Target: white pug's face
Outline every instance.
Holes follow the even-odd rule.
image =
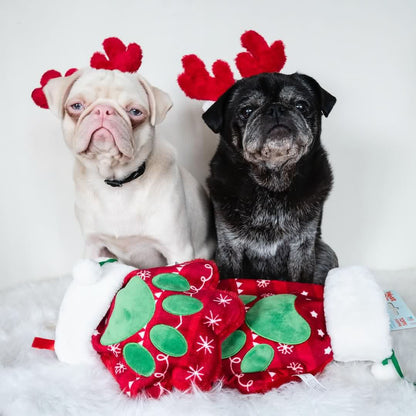
[[[91,69],[86,69],[77,72],[68,77],[52,79],[44,88],[49,107],[62,120],[63,132],[66,143],[78,158],[88,163],[92,162],[101,163],[104,159],[107,165],[114,167],[125,164],[140,157],[142,152],[150,153],[154,130],[154,126],[162,121],[172,104],[168,95],[162,91],[152,86],[138,74],[123,73],[117,70]],[[147,155],[142,155],[144,160]]]

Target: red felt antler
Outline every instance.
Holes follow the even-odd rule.
[[[235,81],[231,70],[228,64],[224,61],[218,60],[212,65],[212,71],[214,76],[210,76],[203,61],[195,55],[187,55],[182,58],[182,61],[184,71],[178,78],[178,83],[181,88],[190,98],[210,100],[215,100],[231,86],[235,83]]]
[[[195,55],[187,55],[182,58],[184,72],[178,76],[178,84],[188,97],[196,99],[209,100],[215,100],[234,84],[235,80],[229,65],[225,61],[217,60],[212,67],[212,71],[214,76],[210,76],[202,60]],[[282,41],[276,41],[269,47],[264,38],[255,31],[247,31],[241,37],[241,44],[248,51],[237,54],[236,61],[236,65],[242,77],[247,77],[265,72],[279,72],[285,64],[286,60],[284,49],[284,45]]]
[[[50,79],[62,77],[61,73],[57,71],[52,69],[45,72],[42,76],[40,82],[40,87],[33,90],[31,95],[32,99],[35,103],[37,105],[42,108],[49,109],[46,97],[43,91],[43,87],[47,84]],[[72,68],[67,71],[64,76],[69,76],[78,70],[76,68]]]
[[[99,52],[94,53],[90,61],[91,67],[97,69],[119,70],[123,72],[136,72],[141,65],[142,59],[142,49],[138,44],[132,43],[127,46],[119,39],[115,37],[104,39],[103,44],[104,50],[107,56]]]
[[[284,43],[280,40],[276,41],[269,47],[264,38],[256,32],[251,30],[244,33],[241,37],[241,45],[249,52],[243,52],[238,54],[236,60],[236,65],[242,77],[248,77],[265,72],[280,72],[286,61],[286,57],[284,49]]]

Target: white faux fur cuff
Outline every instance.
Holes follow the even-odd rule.
[[[125,276],[135,269],[130,266],[124,265],[117,262],[111,263],[106,263],[101,266],[97,262],[90,260],[82,260],[75,265],[73,272],[73,280],[68,288],[61,304],[55,337],[55,351],[59,360],[70,364],[96,363],[98,357],[91,344],[91,337],[100,322],[107,312],[116,293],[121,287]]]
[[[378,363],[392,355],[392,347],[390,334],[389,321],[384,293],[378,285],[370,271],[363,267],[355,266],[344,268],[337,268],[330,271],[325,284],[324,303],[327,329],[330,336],[335,360],[344,362],[360,360],[371,361]]]

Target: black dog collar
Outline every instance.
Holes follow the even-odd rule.
[[[121,180],[116,180],[106,179],[104,182],[109,185],[113,187],[120,187],[124,184],[130,182],[143,175],[145,171],[146,167],[146,165],[144,161],[143,164],[139,166],[139,168],[131,174],[125,178]]]

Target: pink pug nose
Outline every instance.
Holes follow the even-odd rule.
[[[112,106],[108,105],[100,104],[96,106],[95,106],[92,112],[95,115],[102,118],[103,119],[109,116],[111,116],[115,114],[115,110]]]

